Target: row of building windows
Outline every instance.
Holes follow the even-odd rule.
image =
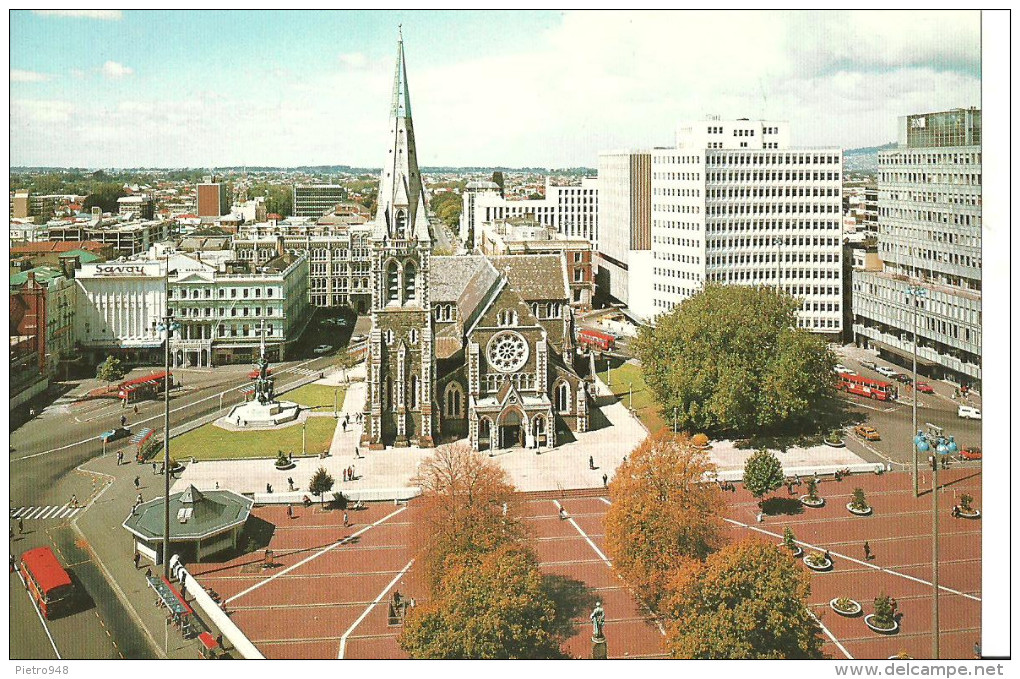
[[[168,291],[168,299],[209,299],[213,298],[212,289],[208,287],[204,287],[201,291],[197,288],[192,288],[189,295],[189,290],[185,288],[170,288]],[[229,288],[229,298],[234,299],[239,298],[243,299],[251,297],[257,299],[263,296],[263,289],[258,287],[254,288],[232,288]],[[226,293],[227,289],[219,287],[216,297],[219,299],[224,299],[228,297]],[[265,298],[274,298],[274,288],[264,288]]]
[[[781,242],[777,243],[775,237],[753,237],[731,236],[727,238],[715,238],[708,241],[708,246],[713,248],[734,247],[754,247],[783,245],[783,247],[808,246],[836,246],[840,244],[839,240],[835,237],[803,236],[794,236],[780,237]]]
[[[796,186],[776,187],[723,188],[708,189],[707,197],[713,199],[759,197],[767,198],[772,197],[811,197],[840,196],[840,189],[833,187],[812,187]]]
[[[707,173],[706,178],[708,182],[756,182],[779,181],[839,181],[841,176],[839,172],[777,170],[761,171],[741,171],[729,170],[727,171],[715,171]]]
[[[882,184],[922,184],[945,185],[976,186],[982,186],[982,173],[909,172],[905,171],[897,172],[880,172],[878,181]]]
[[[821,220],[786,219],[782,220],[759,220],[743,221],[727,220],[723,222],[718,221],[708,222],[705,229],[709,233],[726,233],[734,231],[774,231],[778,230],[787,233],[798,230],[805,231],[814,231],[840,228],[840,222],[833,220],[829,221]]]
[[[716,282],[732,282],[774,278],[778,271],[771,269],[753,269],[749,271],[742,271],[712,272],[708,274],[708,280]],[[785,280],[806,279],[840,279],[839,270],[813,269],[784,269],[780,272],[780,277]]]
[[[221,317],[236,317],[259,316],[264,315],[269,316],[280,315],[282,310],[271,307],[242,307],[240,310],[235,307],[229,308],[229,315],[226,308],[220,307],[213,314],[213,309],[209,307],[200,308],[178,307],[172,307],[172,310],[177,314],[183,317],[197,317],[201,316],[208,317],[216,316]]]
[[[771,253],[751,254],[730,254],[708,257],[708,265],[738,264],[761,263],[776,262],[776,252]],[[839,262],[839,256],[832,253],[794,253],[782,252],[780,261],[788,263],[830,263]]]
[[[781,213],[789,214],[820,213],[840,213],[840,206],[836,204],[826,204],[784,203],[772,204],[750,203],[741,205],[713,205],[707,206],[707,214],[714,215],[750,214]]]
[[[982,206],[981,196],[970,192],[965,194],[933,191],[916,191],[906,190],[900,191],[883,191],[883,200],[892,201],[909,201],[921,203],[959,205]]]
[[[931,152],[909,151],[895,151],[897,152],[882,153],[878,154],[878,165],[920,165],[924,164],[937,165],[953,164],[958,165],[971,165],[982,164],[981,151],[967,152]]]
[[[880,217],[911,220],[932,223],[952,224],[964,226],[980,226],[980,215],[961,214],[953,211],[881,207],[878,212]]]
[[[841,160],[839,155],[795,153],[773,154],[742,153],[738,154],[707,154],[706,164],[710,166],[725,165],[769,165],[840,164]]]

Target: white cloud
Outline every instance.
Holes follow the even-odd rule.
[[[10,82],[43,82],[52,79],[53,75],[49,74],[17,69],[12,68],[10,71]]]
[[[112,61],[106,61],[101,70],[104,76],[110,79],[117,79],[132,75],[134,71],[133,69],[118,62]]]
[[[70,74],[77,79],[83,79],[87,77],[85,70],[75,68],[70,70]]]
[[[366,55],[361,52],[356,52],[352,53],[340,54],[339,59],[340,63],[351,68],[362,68],[366,66],[368,62]]]
[[[36,14],[42,16],[50,16],[68,18],[81,18],[112,21],[118,21],[123,18],[123,14],[121,10],[31,10]]]

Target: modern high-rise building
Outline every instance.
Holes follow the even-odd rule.
[[[293,190],[293,215],[297,217],[320,217],[331,211],[339,204],[345,201],[346,191],[343,186],[328,184],[295,184]]]
[[[218,217],[228,214],[230,209],[230,197],[227,183],[215,182],[211,180],[198,184],[196,189],[197,213],[198,217]]]
[[[878,349],[885,358],[910,367],[915,347],[912,338],[916,313],[918,370],[926,375],[978,386],[981,381],[981,207],[982,203],[981,110],[972,108],[911,115],[898,118],[898,147],[878,154],[878,254],[885,266],[881,272],[853,272],[854,335],[857,343]]]
[[[802,300],[797,325],[810,331],[834,336],[842,332],[841,293],[842,151],[838,148],[792,148],[787,122],[711,119],[680,124],[675,148],[656,148],[651,151],[651,224],[652,278],[650,291],[630,290],[631,309],[646,319],[670,310],[708,283],[777,286]]]
[[[474,235],[472,230],[475,225],[476,202],[479,196],[489,194],[499,196],[499,185],[491,181],[471,181],[466,184],[462,197],[462,212],[460,216],[458,236],[461,243],[466,244],[474,243]]]
[[[651,257],[651,153],[647,151],[617,151],[599,153],[598,176],[599,188],[597,206],[599,225],[596,282],[600,294],[630,305],[630,277],[635,277],[635,288],[640,291],[642,278],[650,285]]]

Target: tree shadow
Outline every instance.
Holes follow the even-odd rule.
[[[763,501],[760,506],[764,514],[769,515],[797,515],[804,513],[804,507],[798,498],[772,497]]]
[[[853,403],[845,398],[837,396],[827,396],[819,401],[810,418],[787,423],[776,429],[759,431],[748,437],[735,439],[734,444],[738,449],[756,449],[765,448],[786,453],[790,447],[806,448],[823,444],[825,436],[832,431],[860,424],[866,420],[866,415],[852,409]]]
[[[583,582],[563,575],[544,575],[542,585],[546,594],[555,604],[555,614],[551,629],[552,633],[560,640],[565,640],[573,636],[576,632],[576,626],[575,621],[579,618],[587,617],[587,612],[594,608],[597,598],[594,590]],[[570,656],[565,654],[564,658]]]

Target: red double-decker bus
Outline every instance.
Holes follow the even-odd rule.
[[[583,329],[578,332],[577,340],[580,345],[602,351],[611,351],[615,345],[615,336],[610,334],[590,329]]]
[[[20,570],[30,594],[37,603],[41,613],[48,619],[53,617],[69,604],[73,594],[73,585],[69,575],[49,548],[41,547],[27,551],[22,555]]]
[[[172,373],[161,371],[123,382],[119,386],[118,397],[128,402],[150,398],[154,398],[160,394],[165,387],[165,382],[169,375],[172,380]]]
[[[837,374],[837,382],[836,389],[877,400],[888,401],[896,398],[896,389],[891,383],[845,373]]]

